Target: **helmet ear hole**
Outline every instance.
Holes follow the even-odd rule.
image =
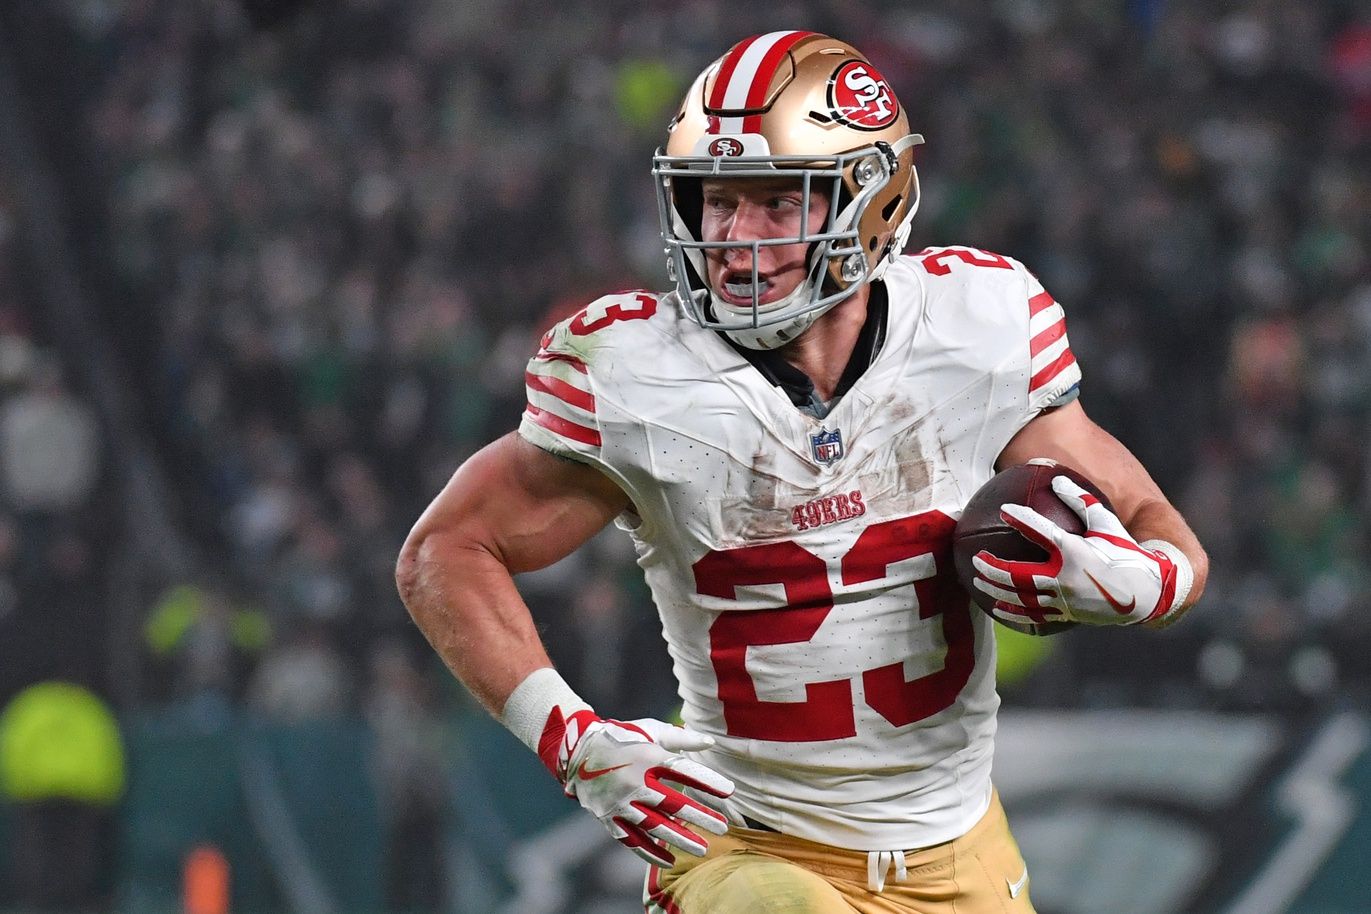
[[[878,242],[878,237],[873,235],[869,238],[867,246],[868,250],[874,252],[876,249]]]

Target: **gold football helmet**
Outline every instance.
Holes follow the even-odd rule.
[[[781,31],[747,38],[708,67],[695,81],[670,124],[667,145],[654,156],[654,173],[669,271],[685,307],[703,327],[723,331],[742,346],[772,349],[794,339],[830,308],[882,273],[903,248],[920,196],[912,149],[924,139],[909,132],[907,117],[885,79],[863,55],[847,43],[810,31]],[[826,191],[830,203],[822,231],[791,237],[706,243],[701,240],[701,181],[705,177],[773,178],[790,174],[801,180],[806,227],[814,188]],[[763,246],[808,243],[808,277],[790,294],[775,302],[759,304],[758,249]],[[751,308],[731,304],[708,287],[705,250],[751,246],[753,268]]]

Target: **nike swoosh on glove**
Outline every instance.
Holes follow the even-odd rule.
[[[681,792],[687,787],[702,795],[725,798],[735,790],[731,780],[680,753],[707,749],[715,743],[712,737],[649,718],[626,722],[600,718],[590,711],[577,711],[565,719],[555,706],[540,739],[539,755],[561,781],[568,796],[574,797],[606,826],[613,838],[652,865],[669,868],[676,860],[668,845],[700,857],[706,852],[706,840],[685,825],[689,824],[719,836],[727,832],[728,822],[722,813]]]
[[[1043,562],[1005,561],[984,550],[973,557],[975,587],[995,598],[994,616],[1013,622],[1073,621],[1096,625],[1137,624],[1155,619],[1172,610],[1177,598],[1177,565],[1162,551],[1146,549],[1133,538],[1111,510],[1065,475],[1052,479],[1052,490],[1082,519],[1087,530],[1080,535],[1070,533],[1025,505],[1003,504],[1001,518],[1049,554]]]

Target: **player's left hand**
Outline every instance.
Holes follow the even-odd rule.
[[[1146,549],[1135,540],[1112,511],[1066,476],[1054,476],[1051,488],[1083,521],[1087,530],[1080,535],[1070,533],[1025,505],[1002,505],[1001,518],[1049,553],[1046,562],[1005,561],[984,550],[972,558],[978,574],[973,585],[996,599],[993,614],[1011,622],[1073,621],[1095,625],[1136,624],[1156,619],[1171,610],[1176,596],[1177,568],[1164,552]]]

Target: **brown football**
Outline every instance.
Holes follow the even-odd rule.
[[[1050,481],[1057,475],[1066,475],[1112,509],[1108,500],[1096,485],[1077,471],[1045,458],[1036,458],[1030,462],[1010,467],[996,474],[975,493],[967,503],[954,531],[954,561],[958,579],[976,604],[989,614],[995,599],[972,586],[975,573],[971,558],[983,549],[1005,560],[1042,561],[1048,557],[1043,549],[1023,536],[1000,517],[1000,506],[1009,503],[1028,506],[1071,533],[1083,533],[1084,525],[1074,511],[1054,493]],[[1010,623],[997,619],[1002,624],[1027,634],[1051,635],[1076,626],[1075,622]]]

